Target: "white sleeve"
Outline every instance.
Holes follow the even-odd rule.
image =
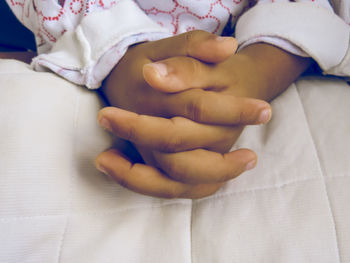
[[[93,89],[100,87],[102,82],[126,52],[128,47],[133,44],[145,41],[152,41],[171,36],[169,31],[155,22],[147,16],[133,0],[124,0],[112,1],[114,5],[91,8],[92,12],[82,11],[90,4],[89,0],[81,1],[76,13],[73,8],[77,1],[66,0],[64,7],[59,6],[56,0],[39,1],[35,6],[34,1],[24,0],[17,2],[7,0],[10,7],[20,21],[31,30],[36,36],[39,55],[31,61],[35,70],[44,71],[50,70],[75,83]]]
[[[350,76],[350,58],[349,47],[350,29],[349,25],[326,6],[311,2],[300,1],[302,2],[286,2],[263,4],[257,5],[242,15],[237,24],[236,31],[236,36],[240,46],[250,42],[263,36],[285,40],[289,42],[313,58],[318,64],[325,74],[332,74],[340,76]]]
[[[144,41],[151,41],[170,36],[170,32],[151,20],[132,0],[119,0],[115,6],[103,11],[91,13],[81,19],[80,24],[76,27],[74,31],[67,32],[60,37],[48,53],[41,54],[33,60],[32,64],[36,70],[43,70],[43,68],[48,68],[67,79],[77,84],[84,85],[91,89],[99,88],[101,83],[126,52],[128,47],[133,44]]]

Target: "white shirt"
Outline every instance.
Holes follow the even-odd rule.
[[[98,88],[103,80],[126,52],[129,45],[144,41],[151,41],[197,29],[205,30],[220,35],[232,14],[232,22],[237,25],[235,35],[241,47],[257,42],[266,42],[280,47],[294,54],[313,57],[325,73],[343,76],[350,76],[349,34],[350,14],[350,2],[346,0],[333,0],[332,5],[326,0],[298,0],[291,2],[287,0],[166,0],[159,1],[151,0],[57,0],[6,0],[18,19],[35,34],[39,55],[33,61],[32,66],[39,71],[49,69],[75,83],[92,88]]]

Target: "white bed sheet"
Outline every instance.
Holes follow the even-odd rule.
[[[229,183],[214,196],[199,200],[165,200],[143,196],[124,189],[94,169],[93,160],[98,153],[112,145],[115,141],[111,136],[99,127],[96,121],[97,112],[104,104],[95,93],[74,85],[50,73],[33,72],[26,64],[10,60],[0,60],[0,262],[65,262],[119,262],[134,263],[179,262],[183,263],[268,262],[298,263],[309,262],[325,263],[350,262],[350,88],[344,81],[324,77],[300,79],[273,102],[273,118],[268,125],[247,127],[235,147],[247,147],[256,151],[260,158],[257,167]]]

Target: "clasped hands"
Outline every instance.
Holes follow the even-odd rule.
[[[110,149],[100,154],[96,160],[96,167],[113,178],[123,186],[141,194],[165,198],[202,198],[213,194],[226,182],[236,177],[245,171],[255,167],[257,160],[256,154],[247,148],[228,152],[241,133],[245,125],[262,124],[268,122],[271,116],[271,109],[269,103],[254,98],[257,87],[263,82],[251,61],[243,55],[234,54],[238,45],[232,37],[218,37],[203,31],[194,31],[158,41],[142,43],[131,47],[106,80],[102,90],[113,107],[106,107],[99,112],[98,121],[106,129],[118,136],[133,143],[143,158],[146,164],[134,163],[116,149]]]

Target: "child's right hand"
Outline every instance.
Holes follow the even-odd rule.
[[[191,108],[188,104],[196,98],[190,98],[186,99],[183,97],[168,96],[162,92],[157,91],[148,85],[144,79],[143,72],[144,65],[160,60],[175,57],[192,57],[204,62],[215,63],[223,61],[236,52],[237,45],[235,39],[230,37],[223,38],[203,31],[194,31],[157,41],[143,43],[130,47],[124,56],[113,70],[104,83],[102,90],[108,99],[111,105],[135,112],[154,116],[171,117],[184,108]]]
[[[113,132],[125,139],[133,141],[148,165],[137,164],[133,165],[119,153],[114,150],[105,152],[97,158],[98,166],[117,180],[121,184],[137,192],[149,195],[163,197],[174,197],[197,198],[212,194],[218,190],[224,182],[237,176],[249,168],[253,168],[256,162],[256,156],[252,151],[244,149],[225,154],[220,154],[228,151],[241,132],[242,127],[231,125],[263,123],[268,120],[259,120],[260,113],[265,109],[270,110],[269,105],[263,101],[224,96],[215,100],[208,100],[203,108],[197,107],[196,102],[207,98],[203,93],[190,91],[176,94],[166,94],[158,92],[147,85],[142,76],[143,66],[148,63],[174,56],[191,56],[206,62],[220,62],[232,55],[235,49],[235,42],[231,37],[223,41],[216,41],[214,36],[205,32],[190,33],[159,41],[141,44],[132,48],[115,69],[107,81],[104,90],[112,105],[143,114],[166,117],[170,119],[140,115],[114,108],[107,108],[100,111],[99,118],[110,121]],[[223,122],[218,125],[199,124],[196,120],[209,123],[213,120],[221,119],[225,116]]]
[[[200,124],[182,117],[176,117],[169,119],[138,114],[113,107],[109,107],[101,110],[99,114],[100,123],[113,133],[136,144],[137,148],[145,159],[147,165],[132,162],[121,153],[115,150],[109,150],[99,155],[96,161],[97,166],[100,170],[109,175],[123,186],[139,193],[166,198],[201,198],[213,194],[227,181],[236,177],[245,171],[254,168],[256,161],[255,153],[247,149],[241,149],[228,153],[223,154],[208,149],[220,139],[222,144],[227,145],[227,141],[231,140],[232,136],[238,136],[243,127],[223,127]],[[109,121],[107,125],[103,121]]]

